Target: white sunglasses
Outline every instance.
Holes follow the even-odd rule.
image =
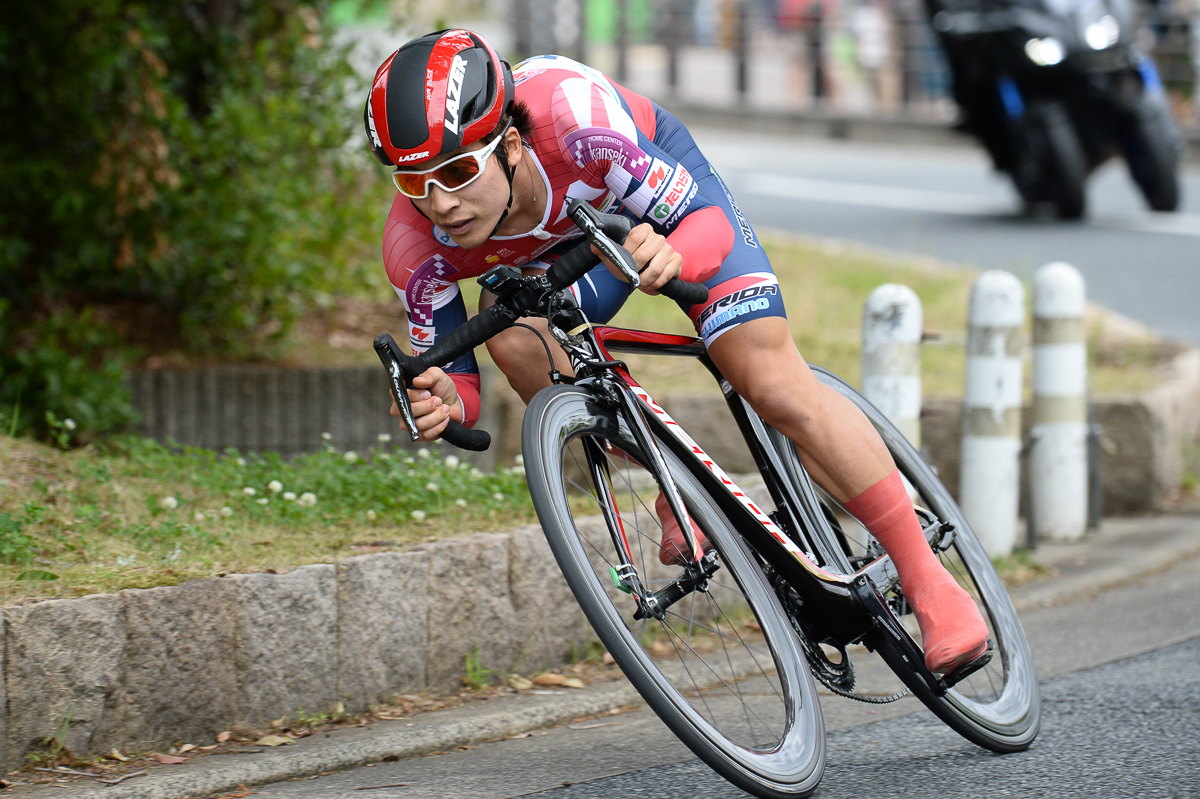
[[[427,170],[411,171],[397,168],[392,174],[393,181],[399,191],[409,198],[420,199],[428,196],[430,183],[434,183],[446,191],[451,192],[461,189],[469,185],[484,173],[488,160],[500,143],[511,124],[511,120],[499,134],[486,146],[478,150],[465,152]]]

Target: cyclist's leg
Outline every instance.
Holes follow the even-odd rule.
[[[862,412],[842,395],[816,380],[792,342],[786,319],[777,316],[752,320],[729,329],[709,344],[709,354],[730,383],[766,421],[793,441],[802,462],[816,481],[865,525],[890,554],[922,631],[927,666],[933,672],[948,673],[983,654],[987,639],[986,627],[973,601],[940,563],[928,545],[900,476],[881,439]]]
[[[794,442],[802,462],[816,481],[860,519],[891,555],[922,631],[928,668],[944,674],[981,655],[987,640],[986,627],[975,605],[933,555],[887,449],[865,416],[849,400],[817,381],[793,343],[777,281],[760,243],[718,175],[695,148],[683,162],[698,178],[705,195],[722,207],[737,233],[732,251],[717,275],[705,283],[711,292],[707,303],[683,309],[691,316],[719,370],[762,418]]]

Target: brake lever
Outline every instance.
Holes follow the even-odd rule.
[[[609,262],[615,265],[626,277],[633,288],[637,289],[640,285],[640,276],[631,254],[607,235],[601,227],[599,212],[582,200],[574,199],[569,206],[567,215]]]
[[[413,442],[420,440],[406,387],[409,377],[404,372],[401,362],[402,352],[391,335],[385,333],[375,337],[374,347],[389,376],[389,389],[399,409],[403,423]]]

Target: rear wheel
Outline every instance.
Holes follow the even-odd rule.
[[[988,665],[963,679],[942,696],[937,696],[915,672],[903,667],[895,671],[916,696],[950,727],[979,746],[1002,753],[1026,749],[1037,735],[1040,724],[1040,695],[1034,663],[1019,619],[1004,586],[991,561],[956,504],[927,463],[886,417],[850,386],[830,372],[814,367],[816,376],[858,405],[877,429],[910,488],[928,538],[937,543],[942,523],[953,525],[953,536],[934,548],[943,565],[973,597],[988,627],[996,652]],[[857,569],[883,552],[878,542],[828,495],[822,496],[833,520],[836,541],[827,543],[843,550],[842,568]],[[919,629],[898,584],[877,585],[893,613],[920,643]],[[792,446],[782,434],[772,431],[776,447],[782,454],[791,480],[806,480]],[[832,562],[825,566],[836,571],[839,564]]]
[[[664,449],[668,469],[692,517],[712,545],[702,587],[688,591],[659,617],[640,618],[638,592],[659,591],[685,575],[683,566],[660,564],[662,527],[654,508],[660,488],[624,422],[597,406],[589,393],[575,387],[557,386],[543,390],[531,401],[523,425],[523,454],[531,496],[555,558],[602,644],[655,712],[680,740],[716,771],[741,788],[759,797],[803,797],[816,788],[824,769],[824,725],[814,686],[797,639],[760,567],[726,517],[679,459]]]

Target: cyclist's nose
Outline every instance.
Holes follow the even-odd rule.
[[[444,214],[451,211],[459,205],[459,199],[456,193],[448,191],[435,183],[429,183],[429,196],[428,200],[432,211],[437,214]]]

